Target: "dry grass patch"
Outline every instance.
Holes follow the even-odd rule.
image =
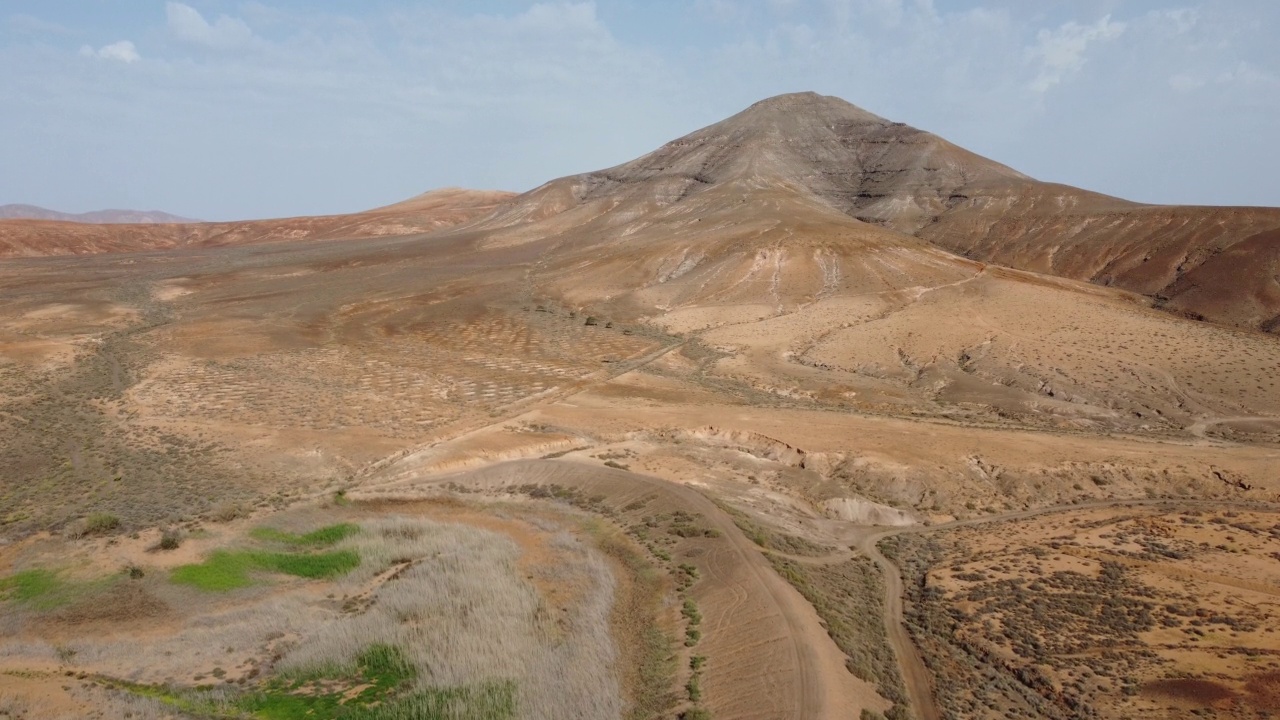
[[[1280,516],[1267,512],[1154,508],[1114,508],[1071,512],[992,527],[964,528],[926,536],[899,536],[884,544],[899,559],[908,596],[905,612],[908,626],[934,678],[937,700],[943,709],[958,716],[981,718],[1032,715],[1048,718],[1127,718],[1149,713],[1215,712],[1229,706],[1237,709],[1232,716],[1253,717],[1274,713],[1277,705],[1265,678],[1279,677],[1276,598],[1280,593],[1280,557],[1273,548],[1280,537]]]
[[[142,595],[183,613],[156,625],[157,631],[137,635],[97,634],[90,626],[66,640],[20,631],[0,642],[0,657],[11,665],[57,663],[113,683],[117,692],[162,702],[173,711],[194,717],[490,718],[513,717],[621,717],[625,710],[619,683],[623,663],[610,632],[615,583],[606,558],[555,522],[540,520],[532,527],[547,555],[530,566],[520,545],[501,532],[404,516],[377,517],[358,507],[335,511],[302,511],[314,528],[258,529],[255,548],[214,550],[202,563],[176,568],[172,583],[154,573],[127,582]],[[4,593],[28,604],[60,595],[63,581],[56,573],[30,572],[4,581]],[[214,599],[201,589],[235,589],[265,570],[312,577],[312,583],[282,585],[272,591],[247,589]],[[25,626],[15,616],[4,618],[6,630],[52,630],[59,616],[31,609],[49,621]],[[373,666],[401,666],[393,682]],[[538,589],[542,587],[565,589],[552,600]],[[344,522],[325,525],[313,521],[336,516]]]

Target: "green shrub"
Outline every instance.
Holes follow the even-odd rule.
[[[700,641],[701,635],[700,631],[695,628],[691,627],[686,630],[686,638],[684,643],[686,647],[693,647]]]
[[[159,550],[174,550],[181,546],[182,539],[182,535],[177,529],[166,529],[162,534],[156,546]]]
[[[106,533],[118,529],[121,524],[120,519],[114,515],[106,513],[93,513],[86,518],[84,524],[84,534],[89,535]]]
[[[702,696],[701,693],[699,675],[693,674],[686,684],[686,689],[689,700],[695,703],[700,701]]]
[[[695,601],[691,597],[684,600],[681,612],[684,617],[688,620],[691,626],[697,626],[700,622],[702,617]]]
[[[224,502],[216,506],[211,512],[211,518],[217,522],[229,522],[249,515],[249,510],[244,506],[238,503],[230,502]]]

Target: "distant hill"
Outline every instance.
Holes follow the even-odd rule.
[[[0,206],[0,219],[27,219],[102,224],[154,224],[192,223],[200,221],[159,211],[145,211],[114,209],[108,209],[75,214],[61,212],[28,204],[10,204]]]
[[[159,222],[154,220],[133,222],[85,222],[33,219],[6,219],[0,215],[0,257],[82,254],[163,250],[181,248],[257,244],[270,242],[383,237],[428,232],[454,226],[487,214],[500,206],[514,194],[508,192],[447,188],[428,192],[393,205],[353,214],[226,222]]]

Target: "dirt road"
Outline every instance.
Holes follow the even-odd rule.
[[[474,490],[499,492],[512,486],[557,485],[608,498],[609,504],[623,505],[640,498],[702,516],[705,524],[720,534],[715,542],[705,541],[700,554],[689,560],[699,567],[703,578],[693,590],[703,614],[703,638],[697,650],[708,657],[704,682],[707,703],[714,716],[766,720],[782,717],[813,720],[857,718],[861,708],[881,708],[873,686],[854,677],[845,667],[845,657],[830,638],[812,606],[772,569],[766,558],[715,503],[691,487],[640,474],[560,460],[521,460],[497,464],[470,472],[426,478],[412,478],[383,485],[366,485],[352,495],[354,499],[402,496],[456,482]]]
[[[858,550],[870,557],[882,570],[885,592],[883,616],[887,637],[898,659],[910,703],[920,720],[940,720],[941,715],[934,700],[928,671],[904,624],[903,606],[904,586],[900,568],[879,551],[878,542],[897,535],[929,533],[979,525],[1023,520],[1050,514],[1111,507],[1166,506],[1172,509],[1191,506],[1198,507],[1251,506],[1246,503],[1234,503],[1223,501],[1208,501],[1153,499],[1095,501],[1026,510],[929,526],[923,525],[878,529],[870,528],[856,534],[854,544]]]

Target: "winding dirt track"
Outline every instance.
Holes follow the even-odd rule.
[[[929,674],[919,653],[905,627],[903,609],[904,585],[900,568],[881,553],[877,546],[880,541],[896,535],[929,533],[979,525],[1023,520],[1050,514],[1101,508],[1147,506],[1166,506],[1172,509],[1188,507],[1256,507],[1256,504],[1209,501],[1153,499],[1095,501],[1026,510],[929,526],[911,526],[881,529],[869,529],[857,536],[855,546],[874,561],[882,570],[885,592],[883,616],[887,637],[898,659],[909,700],[920,720],[941,720],[941,715],[933,697]]]
[[[400,460],[440,445],[453,442],[500,426],[520,416],[578,394],[591,387],[606,383],[622,375],[643,367],[684,346],[689,341],[687,339],[662,346],[655,350],[614,363],[609,367],[531,397],[527,397],[497,408],[489,415],[479,420],[465,419],[451,424],[442,429],[439,437],[424,444],[402,450],[368,464],[358,470],[354,477],[358,483],[363,483],[369,477]],[[324,495],[319,492],[316,497]]]
[[[876,536],[867,536],[867,540],[859,544],[859,549],[872,559],[882,572],[885,594],[882,618],[884,622],[887,639],[897,658],[909,702],[919,720],[941,720],[941,715],[934,700],[928,671],[904,624],[903,605],[904,589],[901,571],[885,557],[876,546]]]
[[[845,658],[831,640],[812,606],[773,570],[767,559],[718,506],[694,488],[655,477],[568,461],[516,460],[453,474],[426,477],[392,473],[388,483],[369,476],[356,493],[362,497],[389,497],[458,481],[476,490],[498,491],[517,484],[561,485],[595,495],[611,496],[621,504],[645,496],[659,496],[675,507],[702,515],[724,540],[697,560],[710,583],[705,583],[707,596],[698,598],[704,609],[705,650],[712,659],[707,676],[708,691],[720,682],[716,714],[736,718],[850,718],[850,708],[868,707],[874,699],[845,668]],[[1112,507],[1255,507],[1256,503],[1155,499],[1093,501],[1026,510],[935,525],[886,528],[849,525],[848,542],[881,568],[885,591],[882,617],[888,640],[898,660],[909,702],[919,720],[941,720],[942,715],[934,700],[929,671],[904,625],[904,583],[900,569],[877,549],[880,541],[896,535],[930,533],[972,526],[1023,520],[1051,514]],[[819,558],[794,558],[809,565],[846,561],[853,552],[842,552]],[[632,361],[642,363],[673,349],[669,347]]]
[[[1279,422],[1280,418],[1269,416],[1232,416],[1207,418],[1199,420],[1186,427],[1187,432],[1199,438],[1221,442],[1227,442],[1218,438],[1210,438],[1206,435],[1208,428],[1225,423],[1258,421],[1265,422]]]
[[[611,498],[610,502],[624,504],[634,499],[658,497],[666,505],[701,515],[723,540],[708,544],[705,552],[692,560],[707,580],[694,589],[703,613],[704,638],[698,649],[709,657],[704,684],[711,710],[716,716],[765,720],[777,718],[817,719],[858,717],[858,709],[878,706],[873,688],[852,676],[845,667],[845,657],[830,638],[812,606],[776,572],[761,553],[721,509],[696,489],[650,476],[559,460],[517,460],[463,473],[424,478],[419,477],[386,484],[366,484],[350,497],[360,500],[411,495],[413,491],[456,482],[475,490],[502,492],[503,488],[527,484],[557,485]]]

